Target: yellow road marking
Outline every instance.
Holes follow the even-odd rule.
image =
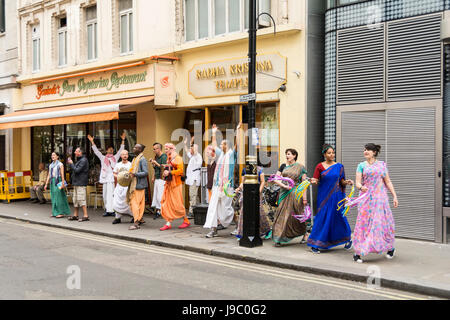
[[[219,266],[246,271],[251,271],[270,276],[275,276],[281,278],[306,282],[359,292],[392,299],[401,300],[407,299],[412,300],[426,300],[426,299],[398,293],[385,293],[375,292],[376,289],[371,289],[352,284],[343,284],[342,282],[310,276],[293,275],[284,271],[253,265],[247,262],[245,267],[238,263],[230,261],[226,261],[218,262],[217,260],[205,255],[191,253],[180,250],[168,248],[158,248],[154,247],[150,248],[147,245],[139,243],[133,244],[128,241],[89,234],[77,231],[57,229],[45,226],[28,224],[20,221],[6,221],[0,218],[0,222],[41,231],[49,231],[56,234],[75,237],[86,240],[90,240],[102,243],[111,246],[115,246],[142,251],[150,253],[156,253],[179,258],[183,258],[198,262],[207,263]]]

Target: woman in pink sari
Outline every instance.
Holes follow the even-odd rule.
[[[386,258],[391,259],[394,257],[395,226],[394,219],[389,205],[388,188],[394,198],[393,201],[395,209],[398,207],[398,199],[393,185],[390,179],[387,167],[385,163],[376,159],[381,150],[381,146],[370,143],[365,146],[364,155],[366,161],[359,164],[356,175],[356,186],[360,191],[361,194],[368,193],[367,197],[362,200],[358,208],[358,215],[353,237],[353,243],[355,252],[354,257],[354,261],[360,263],[364,262],[361,257],[373,253],[380,253],[387,252]]]

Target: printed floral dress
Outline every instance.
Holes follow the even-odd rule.
[[[386,164],[381,161],[377,161],[371,165],[366,162],[359,164],[357,172],[362,173],[362,185],[368,188],[369,195],[361,202],[358,208],[358,215],[354,231],[353,240],[355,254],[363,256],[372,253],[382,253],[394,249],[395,233],[395,226],[394,219],[389,204],[389,199],[384,181],[388,171]]]

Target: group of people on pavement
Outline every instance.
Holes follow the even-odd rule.
[[[387,258],[394,258],[395,223],[389,204],[388,189],[393,196],[394,207],[398,207],[398,200],[385,162],[376,160],[382,147],[369,142],[364,149],[365,161],[359,164],[355,181],[346,178],[344,166],[335,161],[335,148],[328,144],[323,146],[324,161],[317,165],[312,178],[308,178],[306,168],[298,162],[298,152],[294,149],[286,149],[286,163],[281,165],[273,180],[280,188],[277,208],[272,227],[264,204],[260,202],[260,236],[266,239],[272,239],[276,247],[291,242],[294,238],[302,237],[301,243],[306,243],[314,254],[342,245],[348,250],[354,248],[354,261],[361,263],[367,254],[387,252]],[[166,224],[159,229],[163,231],[171,230],[173,221],[183,219],[179,229],[189,228],[198,200],[203,160],[193,136],[188,147],[186,138],[184,151],[189,161],[185,177],[183,160],[172,143],[153,145],[154,159],[147,160],[144,155],[145,145],[137,144],[133,147],[134,158],[130,163],[128,151],[124,149],[126,134],[123,133],[121,147],[115,155],[113,147],[108,147],[104,156],[98,149],[92,136],[88,135],[94,153],[102,163],[99,183],[103,186],[104,216],[114,216],[113,224],[119,224],[124,215],[132,216],[130,230],[138,230],[144,222],[143,217],[146,201],[146,191],[149,187],[149,162],[155,172],[151,180],[154,186],[152,205],[155,209],[155,218],[162,217]],[[235,189],[235,168],[237,164],[241,123],[237,127],[236,141],[222,140],[219,145],[217,139],[218,127],[214,124],[212,128],[212,143],[206,147],[208,206],[204,228],[209,229],[206,238],[218,237],[218,230],[226,229],[234,221],[237,227],[231,234],[240,239],[243,233],[243,183]],[[65,189],[64,167],[57,152],[53,152],[48,174],[40,164],[40,183],[31,189],[34,202],[42,202],[42,192],[50,187],[52,206],[52,217],[60,218],[67,217],[71,221],[89,221],[87,210],[87,193],[89,162],[82,148],[78,147],[75,151],[76,162],[69,157],[67,162],[71,170],[72,177],[74,211],[72,216]],[[306,220],[298,217],[304,217],[308,204],[306,191],[299,197],[296,191],[301,184],[307,180],[312,184],[318,185],[317,206],[312,232],[308,235]],[[353,236],[346,215],[350,201],[358,206],[358,215]],[[258,167],[258,180],[262,196],[266,180],[262,168]],[[183,182],[189,187],[189,211],[185,208],[183,198]],[[355,199],[345,193],[347,185],[359,190],[359,196]],[[239,217],[236,222],[233,200],[237,196],[239,200]],[[246,172],[241,173],[244,181]],[[80,207],[83,211],[83,217],[79,212]]]

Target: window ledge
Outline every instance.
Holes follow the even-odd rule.
[[[174,48],[176,53],[180,53],[201,47],[205,47],[212,46],[234,42],[248,41],[248,31],[240,32],[216,36],[212,38],[207,38],[185,42],[182,44]],[[277,35],[282,34],[284,35],[288,33],[297,33],[305,29],[302,25],[297,25],[289,24],[287,25],[277,25],[276,28]],[[257,33],[257,39],[263,39],[273,37],[274,29],[273,27],[266,27],[268,28],[260,29]]]

